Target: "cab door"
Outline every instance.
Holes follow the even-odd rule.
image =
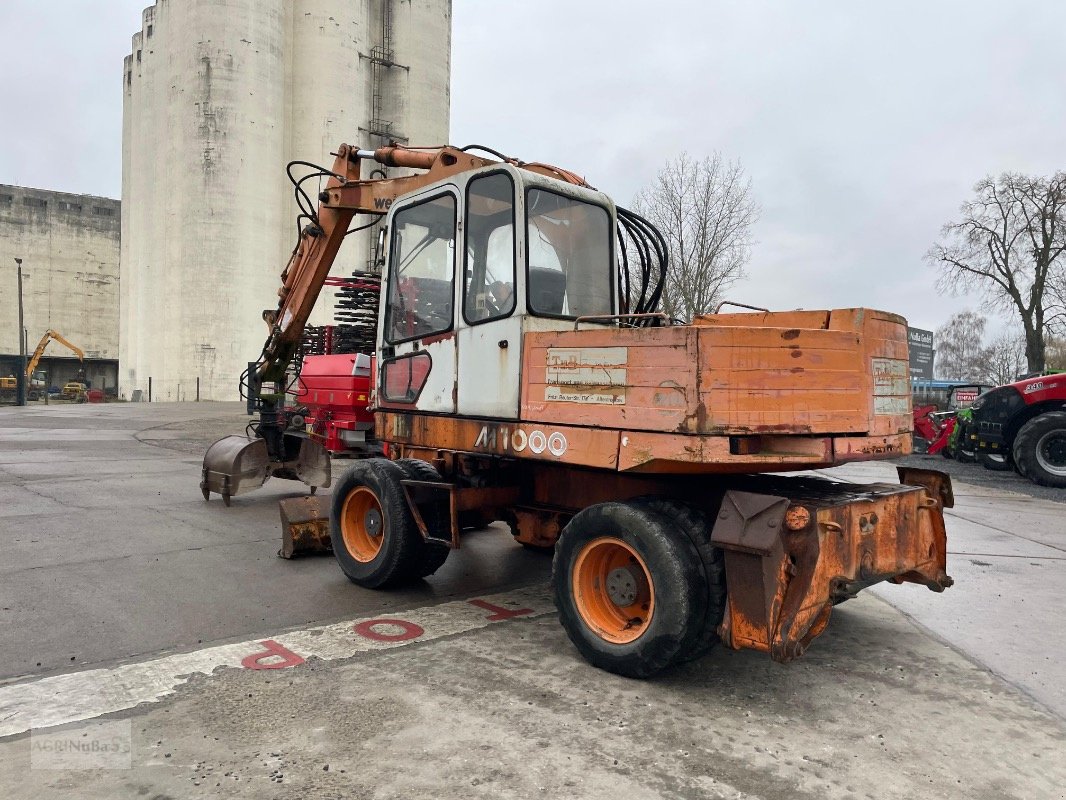
[[[453,187],[444,187],[393,209],[390,224],[389,255],[386,268],[379,340],[379,380],[377,402],[379,407],[436,413],[454,413],[456,409],[457,348],[455,323],[457,239],[459,224],[459,198]]]
[[[517,420],[519,407],[522,318],[518,301],[515,181],[506,169],[477,175],[468,182],[465,190],[463,263],[458,341],[458,414]]]

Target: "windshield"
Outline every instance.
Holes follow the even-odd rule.
[[[540,189],[529,189],[526,198],[527,220],[527,248],[529,308],[534,314],[571,317],[613,314],[610,217],[603,207]]]

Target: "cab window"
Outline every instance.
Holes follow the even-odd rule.
[[[608,315],[613,313],[612,262],[610,220],[607,210],[603,207],[542,189],[530,189],[526,196],[527,223],[528,305],[533,314],[571,318],[588,315]]]
[[[467,192],[467,210],[464,222],[466,231],[464,314],[466,321],[472,324],[508,316],[515,308],[514,189],[510,176],[502,172],[479,177],[469,182]]]
[[[394,214],[389,266],[389,294],[385,321],[386,341],[395,343],[424,337],[449,330],[452,326],[453,314],[456,220],[456,203],[453,195],[447,194],[399,210]]]

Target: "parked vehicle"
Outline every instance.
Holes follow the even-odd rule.
[[[953,504],[949,476],[930,470],[899,468],[900,483],[855,484],[822,478],[770,475],[909,454],[912,422],[905,318],[866,308],[706,314],[682,324],[659,310],[667,269],[667,242],[650,222],[621,208],[572,172],[543,164],[481,157],[468,148],[359,150],[342,145],[283,276],[279,306],[266,312],[267,341],[242,381],[255,435],[222,438],[205,453],[200,490],[230,498],[259,487],[271,476],[327,487],[331,481],[329,454],[321,441],[309,435],[302,412],[285,407],[290,371],[312,309],[356,213],[384,215],[381,301],[373,379],[374,434],[387,456],[352,461],[332,491],[329,527],[333,553],[342,572],[360,587],[382,589],[433,574],[462,542],[465,511],[507,523],[518,543],[554,549],[552,587],[560,621],[577,650],[598,668],[640,678],[701,655],[717,643],[758,650],[783,663],[799,657],[825,629],[835,606],[876,582],[914,582],[938,593],[950,586],[943,509]],[[372,164],[417,170],[415,175],[363,179]]]
[[[972,405],[973,421],[965,434],[982,461],[990,469],[1014,469],[1038,485],[1066,488],[1066,373],[1055,373],[1031,377],[995,388],[981,395]]]
[[[69,381],[62,387],[61,394],[62,399],[70,400],[76,402],[87,402],[87,386],[84,382],[76,381]]]

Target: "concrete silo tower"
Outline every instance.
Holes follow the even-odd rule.
[[[201,399],[236,399],[239,374],[258,354],[266,332],[259,313],[277,303],[278,277],[296,240],[296,204],[283,167],[292,159],[332,165],[330,153],[341,141],[373,148],[390,140],[433,145],[448,141],[451,18],[451,0],[159,0],[142,14],[142,26],[124,63],[123,163],[119,390],[128,397],[138,388],[146,396],[151,377],[153,400],[194,399],[198,386]],[[340,276],[366,267],[368,237],[346,243],[334,272]],[[332,317],[331,298],[324,293],[312,322],[322,324]],[[317,195],[317,183],[309,182],[309,195]]]

